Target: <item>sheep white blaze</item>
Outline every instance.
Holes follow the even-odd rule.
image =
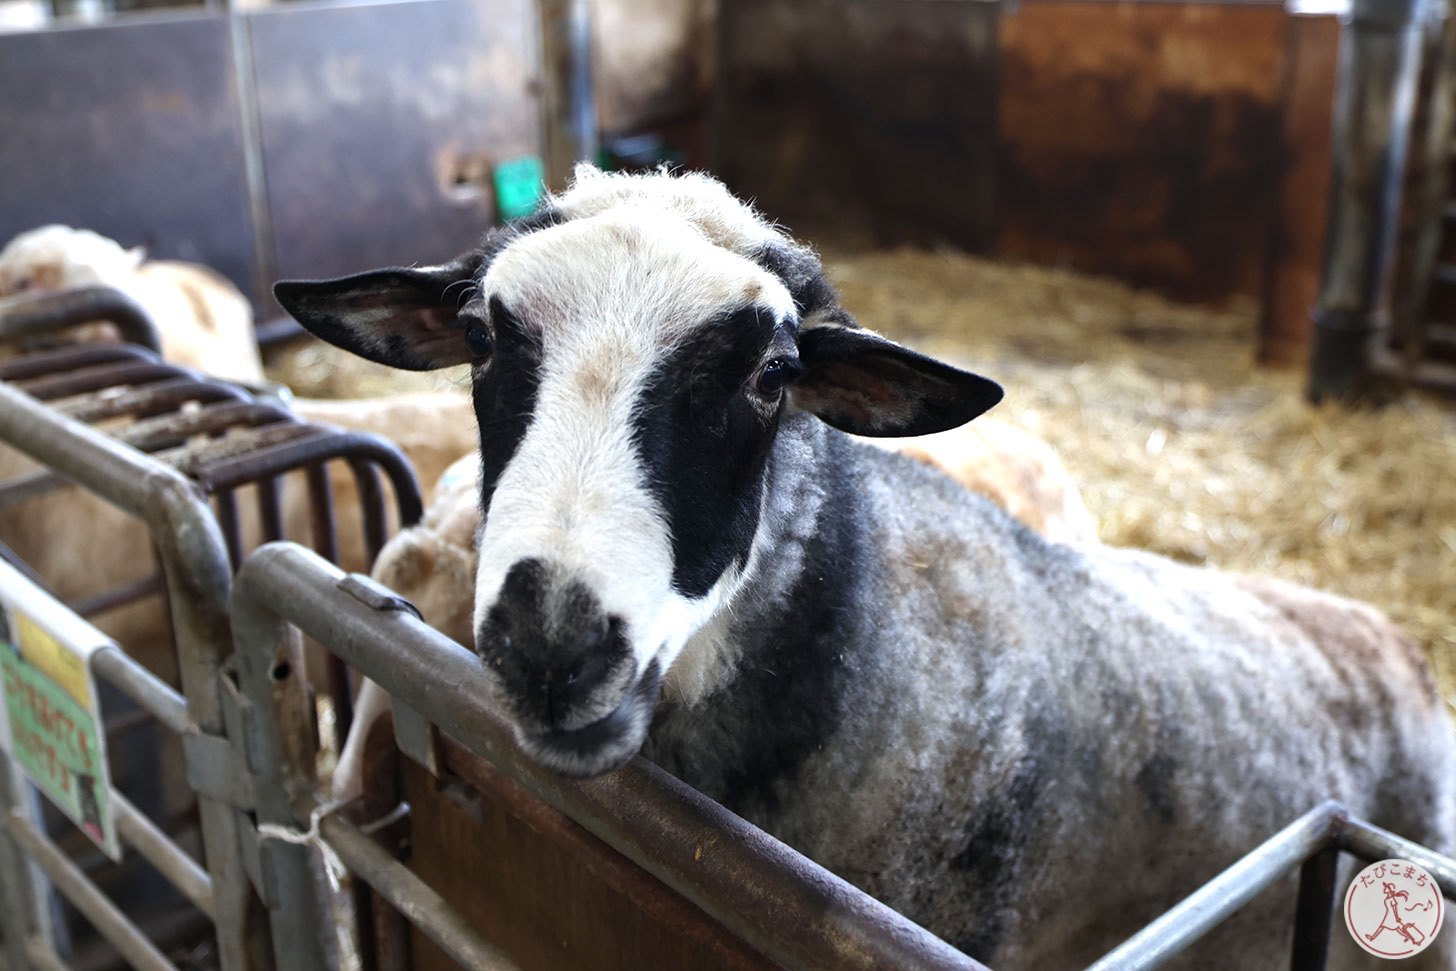
[[[476,641],[484,660],[497,674],[524,748],[564,771],[592,772],[628,757],[640,746],[656,700],[657,683],[692,634],[730,597],[736,576],[732,555],[707,585],[684,582],[674,552],[674,522],[658,496],[666,482],[648,457],[672,447],[661,438],[692,433],[689,428],[644,429],[643,415],[661,405],[659,376],[685,346],[729,340],[744,311],[784,329],[797,326],[792,300],[780,282],[750,261],[713,246],[683,221],[651,213],[608,213],[525,236],[494,260],[469,308],[483,302],[495,347],[491,360],[478,365],[477,414],[483,428],[484,519],[475,600]],[[495,367],[517,370],[514,393],[499,393],[489,373]],[[743,359],[746,380],[773,348],[771,340]],[[519,380],[528,368],[535,380]]]

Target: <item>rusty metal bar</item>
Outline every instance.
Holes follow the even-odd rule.
[[[135,387],[130,387],[54,400],[49,404],[58,411],[83,422],[93,423],[125,415],[143,418],[173,410],[188,402],[209,403],[221,401],[248,401],[250,397],[244,390],[222,382],[206,382],[184,376]]]
[[[0,298],[0,341],[51,334],[70,326],[100,321],[112,322],[125,342],[147,347],[155,351],[161,351],[160,331],[148,313],[131,297],[119,290],[109,287],[86,287],[61,292]]]
[[[286,422],[297,423],[298,418],[281,406],[256,402],[225,401],[190,411],[179,411],[142,419],[111,433],[117,440],[146,452],[159,451],[177,447],[194,436],[219,434],[233,428],[251,428]]]
[[[275,655],[291,624],[337,653],[395,695],[690,901],[769,958],[791,968],[978,969],[984,967],[935,936],[639,757],[617,772],[585,782],[564,779],[531,762],[518,752],[508,726],[488,703],[482,668],[476,656],[404,611],[378,611],[337,588],[344,574],[301,546],[285,543],[264,546],[247,559],[236,578],[232,606],[239,656],[258,666]],[[316,806],[294,778],[291,790],[292,826],[303,826]],[[694,859],[693,849],[704,831],[720,836],[712,859]],[[248,697],[257,705],[262,687],[255,684]]]
[[[57,374],[46,375],[13,382],[19,388],[39,400],[45,401],[123,385],[139,385],[177,377],[180,370],[170,365],[142,360],[130,360],[91,366]]]
[[[1390,327],[1385,306],[1411,116],[1420,59],[1421,31],[1427,0],[1354,0],[1341,35],[1334,126],[1334,160],[1329,221],[1308,388],[1309,397],[1316,401],[1326,398],[1350,399],[1363,394],[1371,375],[1370,356],[1379,336]]]
[[[84,343],[57,349],[37,352],[0,362],[0,380],[17,381],[49,374],[64,372],[99,364],[139,360],[156,362],[162,360],[154,351],[127,344]]]
[[[284,539],[284,526],[281,515],[281,498],[278,476],[266,476],[257,480],[256,486],[257,490],[258,512],[262,530],[263,541],[267,543]]]
[[[338,562],[339,558],[329,473],[326,462],[320,461],[305,468],[310,500],[310,523],[314,550],[330,562]]]
[[[229,489],[215,493],[213,497],[219,526],[223,535],[231,568],[236,570],[242,559],[242,546],[241,525],[235,491]]]

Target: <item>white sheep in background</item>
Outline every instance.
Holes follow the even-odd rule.
[[[444,266],[384,269],[341,280],[279,284],[277,297],[314,334],[373,360],[417,371],[471,361],[481,443],[480,530],[471,627],[496,701],[528,756],[573,776],[606,772],[639,752],[996,969],[1077,967],[1098,956],[1318,801],[1334,796],[1374,822],[1447,853],[1456,843],[1456,738],[1419,650],[1376,610],[1299,587],[1196,569],[1136,551],[1048,542],[942,474],[844,435],[911,436],[961,426],[1000,398],[994,383],[915,353],[861,328],[840,307],[816,259],[704,175],[607,176],[588,168],[548,208]],[[1286,963],[1294,894],[1269,892],[1193,947],[1180,966],[1269,969]],[[1450,936],[1416,960],[1449,968]]]
[[[102,285],[120,289],[147,311],[160,330],[162,354],[167,360],[204,371],[212,376],[249,383],[260,383],[264,378],[254,333],[252,307],[229,281],[208,268],[188,262],[146,261],[143,248],[124,248],[115,241],[88,230],[52,225],[19,234],[0,251],[0,297]],[[80,340],[97,336],[86,328],[111,328],[102,324],[79,329]]]

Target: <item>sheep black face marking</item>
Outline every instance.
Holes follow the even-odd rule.
[[[373,360],[417,370],[473,362],[473,394],[481,442],[481,526],[474,605],[477,644],[499,702],[527,754],[563,773],[589,776],[618,766],[641,748],[664,678],[679,701],[712,689],[713,658],[730,654],[712,627],[771,550],[760,551],[766,475],[781,419],[792,408],[859,435],[919,435],[961,425],[996,402],[1001,390],[992,382],[917,354],[859,328],[838,306],[812,252],[798,247],[709,179],[660,175],[638,181],[587,174],[588,181],[559,198],[547,213],[491,233],[481,246],[445,265],[375,271],[340,280],[283,283],[274,289],[281,303],[315,335]],[[801,374],[792,387],[756,378],[771,361],[774,374]],[[674,667],[691,640],[694,654]]]
[[[684,342],[656,371],[648,383],[633,424],[633,439],[646,472],[649,489],[666,513],[673,549],[673,586],[681,595],[696,598],[705,596],[731,564],[741,570],[746,564],[758,522],[766,460],[784,403],[758,401],[744,388],[775,345],[793,354],[793,328],[779,323],[768,309],[750,305],[703,329],[701,334]]]

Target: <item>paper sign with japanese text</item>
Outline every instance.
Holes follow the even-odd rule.
[[[116,833],[104,729],[89,659],[112,641],[8,564],[0,560],[0,677],[3,681],[4,717],[0,729],[0,745],[33,783],[113,860],[121,860],[121,850]]]

